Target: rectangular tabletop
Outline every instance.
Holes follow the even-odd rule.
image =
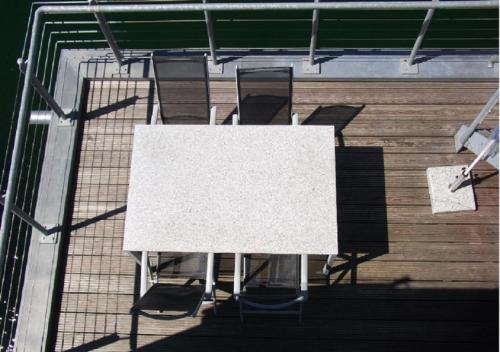
[[[337,254],[337,223],[334,126],[228,126],[138,125],[135,129],[124,239],[124,251],[151,251],[294,254]]]

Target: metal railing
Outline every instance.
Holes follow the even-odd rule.
[[[30,105],[32,101],[32,87],[40,94],[56,114],[60,115],[64,114],[49,94],[55,62],[55,55],[52,64],[52,72],[50,76],[42,79],[38,80],[36,73],[42,59],[39,54],[40,45],[45,33],[44,15],[57,14],[63,15],[78,14],[93,14],[98,22],[99,28],[119,65],[125,64],[126,60],[108,23],[105,14],[112,13],[127,13],[140,12],[144,13],[165,12],[203,12],[205,20],[211,59],[213,66],[218,64],[216,44],[211,14],[212,11],[259,11],[280,10],[287,11],[308,10],[312,11],[310,44],[309,48],[308,65],[314,65],[318,38],[320,10],[428,10],[408,59],[409,66],[415,64],[416,57],[433,17],[435,10],[448,9],[479,9],[498,8],[498,1],[485,0],[471,1],[399,1],[393,2],[389,1],[367,2],[360,1],[346,2],[321,2],[317,0],[305,3],[210,3],[206,0],[195,4],[129,4],[125,5],[117,4],[98,4],[96,0],[88,0],[88,3],[73,4],[63,3],[56,5],[43,5],[34,12],[26,64],[22,61],[22,68],[25,72],[15,134],[12,145],[11,159],[5,196],[2,200],[4,207],[2,215],[0,231],[0,269],[4,266],[6,251],[6,242],[11,226],[13,215],[21,214],[15,204],[20,171],[23,160],[23,152],[25,137],[31,110]],[[44,89],[43,82],[49,82],[49,89]],[[22,212],[25,221],[30,215]],[[50,62],[48,56],[45,60],[46,67]],[[28,218],[28,222],[36,220]]]
[[[5,237],[9,227],[13,204],[14,186],[17,180],[19,169],[20,148],[29,115],[27,104],[31,95],[30,85],[34,86],[51,107],[55,108],[57,115],[63,115],[62,111],[41,85],[33,84],[39,81],[35,78],[34,69],[38,51],[40,31],[44,14],[81,14],[90,13],[94,14],[101,30],[119,65],[124,64],[124,57],[103,14],[108,13],[202,11],[205,16],[210,50],[213,64],[217,64],[216,49],[210,11],[228,11],[309,10],[313,10],[311,36],[309,54],[309,64],[314,64],[320,10],[412,10],[427,9],[428,11],[412,50],[408,61],[410,65],[414,64],[415,58],[429,26],[435,9],[481,9],[498,7],[498,1],[485,0],[473,1],[451,1],[441,2],[437,1],[387,2],[383,1],[375,2],[320,2],[316,0],[310,3],[209,3],[205,0],[198,4],[112,4],[100,5],[94,0],[89,0],[89,5],[74,5],[42,6],[35,11],[27,63],[23,69],[25,76],[18,120],[12,153],[12,159],[9,173],[7,190],[5,196],[5,203],[0,232],[0,266],[4,260]]]

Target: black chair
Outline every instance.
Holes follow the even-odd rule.
[[[163,252],[157,254],[156,267],[152,268],[156,281],[131,309],[131,312],[138,313],[152,317],[167,319],[175,319],[184,317],[190,315],[194,317],[205,299],[205,283],[207,271],[207,253],[179,253]],[[160,314],[165,311],[172,312],[181,312],[181,314],[164,316]],[[215,303],[215,290],[212,290],[210,301]]]
[[[268,255],[248,254],[243,256],[243,269],[244,269],[242,290],[238,298],[240,309],[240,318],[242,322],[245,314],[258,314],[297,315],[301,323],[303,302],[307,299],[306,295],[301,291],[300,282],[300,255]]]
[[[256,68],[236,69],[237,93],[237,97],[239,124],[244,125],[291,124],[292,114],[292,93],[293,71],[292,67],[278,67],[274,68]]]
[[[180,57],[164,56],[153,52],[152,58],[156,87],[159,104],[159,110],[163,124],[209,124],[211,116],[215,120],[215,108],[210,109],[209,84],[207,62],[206,56],[198,57]]]

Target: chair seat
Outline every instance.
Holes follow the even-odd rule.
[[[204,285],[195,284],[187,285],[160,283],[156,283],[134,304],[130,312],[145,311],[151,310],[154,311],[189,311],[194,309],[197,305],[204,293]]]

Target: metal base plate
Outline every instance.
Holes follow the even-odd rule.
[[[312,75],[316,74],[317,75],[321,73],[320,67],[320,63],[316,61],[313,65],[311,65],[308,58],[304,59],[303,58],[302,67],[303,74]]]
[[[427,168],[427,176],[432,210],[432,214],[476,210],[476,205],[474,196],[473,187],[470,176],[464,182],[455,192],[451,192],[448,187],[462,171],[468,165],[460,165],[456,166],[450,166]]]
[[[219,62],[217,65],[214,65],[213,61],[209,57],[208,62],[208,72],[211,74],[223,74],[224,70],[224,64]]]
[[[416,63],[412,64],[414,65],[409,65],[408,60],[407,58],[404,58],[400,59],[400,72],[401,74],[412,75],[416,75],[419,73],[418,64]]]

